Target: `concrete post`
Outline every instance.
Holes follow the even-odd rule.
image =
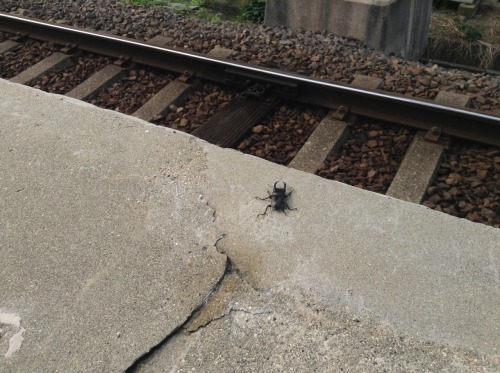
[[[265,24],[269,26],[284,26],[314,31],[326,30],[340,36],[348,36],[356,38],[364,42],[370,47],[380,50],[387,54],[393,53],[408,59],[416,59],[422,56],[427,45],[432,4],[432,0],[267,0],[265,20]]]

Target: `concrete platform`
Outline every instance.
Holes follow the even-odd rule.
[[[416,205],[365,191],[208,144],[193,137],[67,98],[0,80],[0,372],[45,371],[49,372],[130,371],[222,372],[343,371],[498,371],[500,367],[500,230],[462,220]],[[284,214],[272,211],[258,218],[267,203],[260,200],[276,180],[283,180],[294,189],[289,205],[298,209]]]

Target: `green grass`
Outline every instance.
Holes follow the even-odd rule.
[[[245,22],[262,23],[264,14],[265,4],[265,0],[247,0],[246,4],[242,7],[240,14],[236,15],[229,15],[207,7],[204,0],[123,0],[125,3],[148,6],[166,6],[172,3],[180,3],[185,5],[174,9],[177,13],[189,16],[206,19],[213,23],[217,23],[222,21]]]
[[[172,3],[180,3],[185,5],[176,8],[173,10],[180,14],[197,17],[198,18],[203,18],[215,23],[220,22],[223,17],[221,13],[211,10],[205,7],[205,0],[125,0],[126,3],[139,5],[150,6],[166,6]],[[194,9],[191,7],[197,7]]]

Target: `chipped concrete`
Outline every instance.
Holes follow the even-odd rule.
[[[485,356],[471,350],[452,348],[434,343],[425,342],[399,334],[389,325],[375,321],[367,312],[353,313],[343,307],[325,306],[322,301],[296,291],[292,288],[286,288],[276,291],[253,289],[237,272],[227,276],[227,287],[222,284],[225,312],[216,312],[218,316],[209,323],[193,332],[182,330],[166,345],[137,368],[136,372],[202,372],[206,373],[233,372],[258,372],[275,373],[292,371],[301,372],[415,372],[448,371],[462,372],[480,370],[494,372],[499,362],[493,357]],[[233,289],[229,295],[228,288]]]
[[[19,315],[11,313],[0,312],[0,355],[3,355],[5,359],[9,359],[13,357],[16,352],[21,348],[24,339],[23,336],[25,329],[21,325],[21,319]],[[6,352],[4,353],[4,349]]]
[[[224,372],[339,371],[499,371],[499,350],[500,230],[468,222],[415,205],[361,190],[217,147],[189,136],[110,111],[0,80],[0,251],[2,262],[0,269],[0,313],[19,316],[18,326],[0,324],[0,371],[187,371]],[[273,211],[257,218],[267,203],[259,200],[278,179],[294,189],[289,205],[298,209],[285,214]],[[25,329],[19,349],[5,358],[10,345],[19,346],[21,328]],[[233,272],[227,272],[227,263],[233,263]]]

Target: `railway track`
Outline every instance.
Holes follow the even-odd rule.
[[[337,84],[290,73],[238,63],[223,59],[232,52],[218,48],[206,56],[168,48],[165,38],[157,37],[146,43],[0,13],[0,31],[4,32],[0,40],[0,75],[15,82],[87,101],[101,107],[123,112],[163,126],[186,132],[220,146],[232,148],[311,173],[416,203],[423,203],[429,207],[500,228],[500,117],[466,108],[467,101],[463,96],[442,93],[433,101],[415,99],[386,93],[376,89],[380,82],[375,79],[359,76],[351,85]]]

